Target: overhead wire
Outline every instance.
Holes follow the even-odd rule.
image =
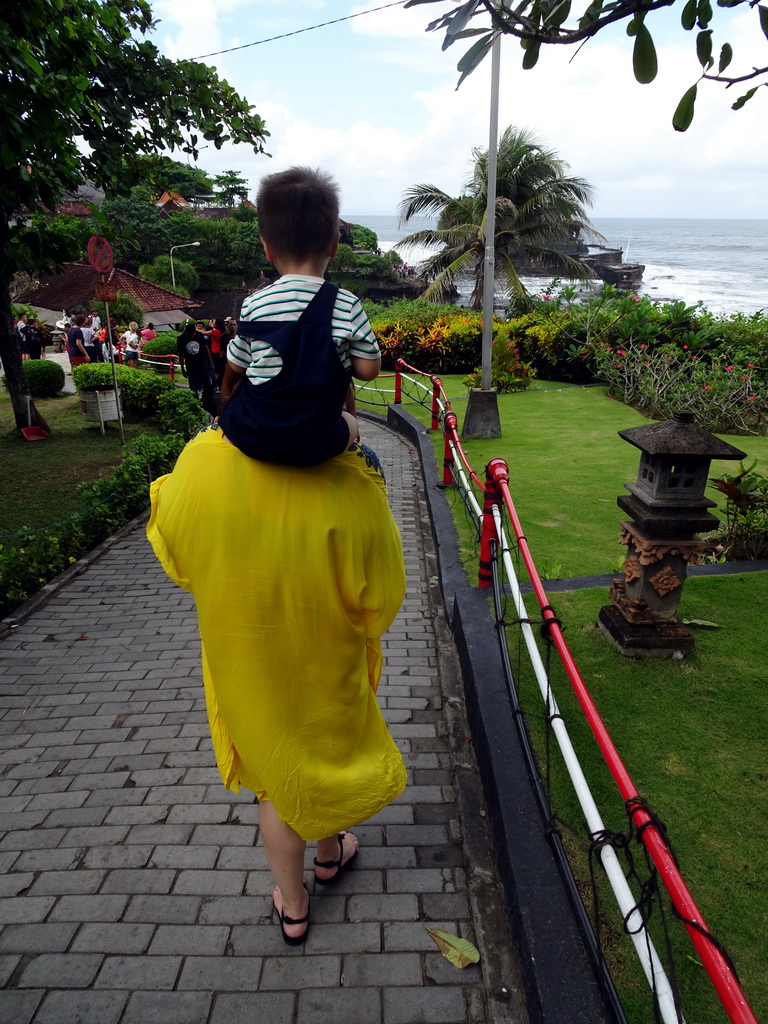
[[[396,1],[371,9],[355,13],[336,19],[249,43],[191,58],[191,60],[201,60],[230,53],[247,48],[275,41],[336,24],[393,7],[402,6],[404,0],[394,0]]]

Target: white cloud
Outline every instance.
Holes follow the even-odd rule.
[[[297,163],[322,166],[336,175],[342,187],[347,212],[393,213],[406,187],[426,180],[450,192],[458,191],[467,175],[472,147],[488,145],[489,61],[456,90],[455,65],[465,43],[441,53],[441,34],[422,31],[439,10],[437,5],[405,11],[400,6],[314,32],[217,58],[218,70],[254,103],[272,135],[266,144],[274,159],[253,156],[244,146],[202,152],[201,164],[214,173],[236,167],[256,186],[261,175]],[[598,189],[595,216],[768,216],[768,203],[762,183],[768,152],[764,127],[765,108],[759,95],[739,113],[728,109],[738,93],[713,83],[702,83],[694,123],[686,134],[674,133],[670,122],[678,99],[700,73],[690,37],[673,28],[656,34],[660,69],[656,83],[640,87],[632,78],[630,41],[620,33],[591,41],[571,63],[572,52],[554,46],[542,52],[539,66],[527,73],[520,68],[521,51],[515,40],[504,39],[500,102],[500,129],[511,123],[531,129]],[[340,16],[345,6],[266,0],[248,4],[243,0],[160,0],[157,6],[169,56],[190,56],[250,41]],[[732,41],[738,61],[756,59],[765,40],[756,39],[754,11],[726,21],[718,8],[718,24],[727,24],[719,35]],[[360,3],[347,11],[365,10]]]

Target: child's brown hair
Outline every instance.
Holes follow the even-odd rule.
[[[329,174],[306,167],[293,167],[286,171],[269,175],[262,180],[257,197],[258,226],[261,235],[276,255],[303,257],[326,255],[336,236],[339,226],[339,187]]]

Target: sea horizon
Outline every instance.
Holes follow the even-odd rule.
[[[659,302],[684,301],[688,306],[700,302],[714,314],[752,314],[768,309],[768,219],[733,218],[593,217],[590,222],[605,240],[601,245],[622,251],[625,262],[644,266],[643,281],[637,292]],[[424,247],[400,251],[399,244],[405,234],[435,225],[434,218],[416,218],[405,228],[398,227],[399,219],[396,215],[376,215],[354,214],[343,218],[370,228],[377,234],[383,252],[396,248],[407,263],[417,266],[430,250]],[[529,290],[543,290],[551,275],[523,279]]]

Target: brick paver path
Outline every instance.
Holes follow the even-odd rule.
[[[396,803],[356,830],[362,842],[359,864],[334,891],[312,891],[312,930],[305,947],[293,951],[282,942],[271,908],[272,881],[258,837],[258,808],[248,794],[231,795],[222,786],[213,763],[202,690],[197,631],[192,599],[166,579],[137,526],[0,643],[0,742],[3,752],[0,794],[0,1024],[452,1024],[486,1024],[485,993],[479,967],[458,971],[437,952],[421,921],[474,938],[447,735],[422,533],[421,481],[414,454],[404,441],[376,425],[366,425],[366,436],[381,455],[404,540],[409,581],[407,597],[387,640],[381,704],[409,767],[409,786]]]

